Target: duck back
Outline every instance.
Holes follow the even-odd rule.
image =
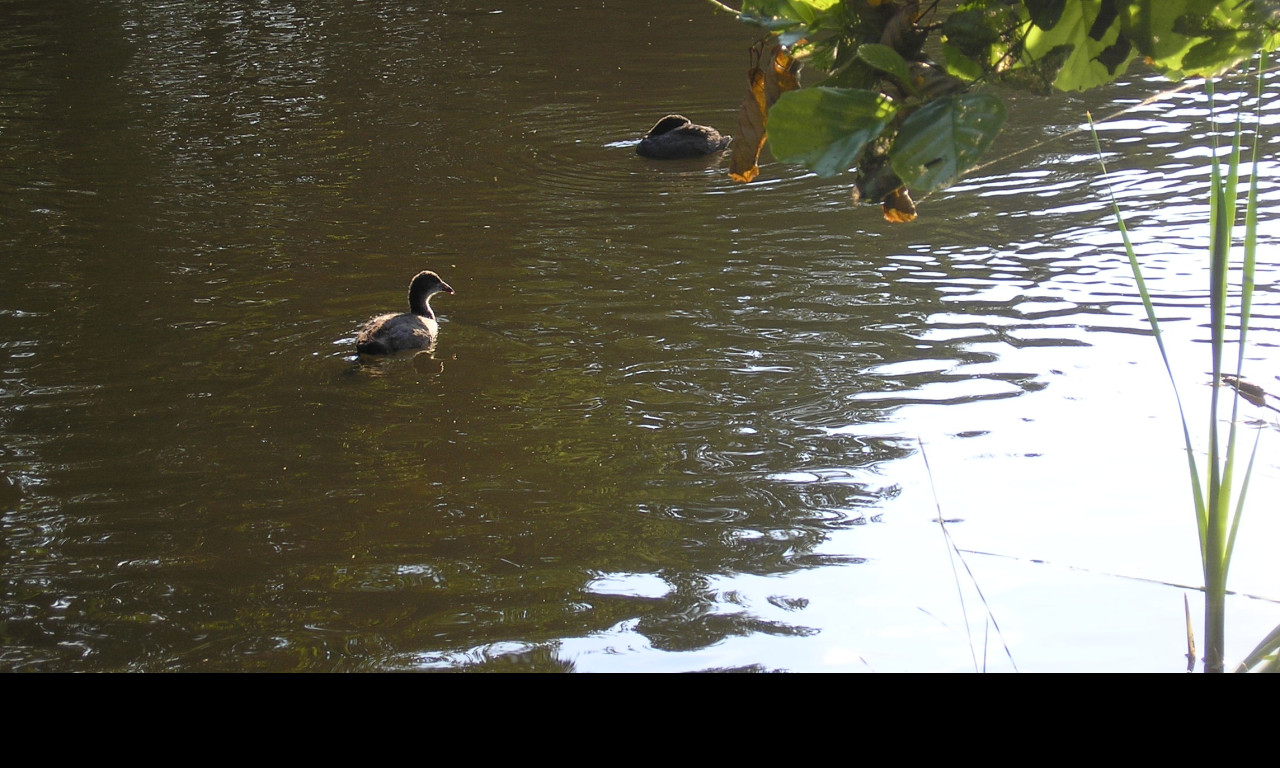
[[[682,115],[667,115],[655,124],[637,146],[637,155],[655,159],[675,159],[705,156],[727,148],[732,140],[731,136],[722,135],[714,128],[695,124]]]

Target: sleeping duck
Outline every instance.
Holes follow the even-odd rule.
[[[723,136],[713,128],[694,124],[687,118],[681,115],[668,115],[657,122],[637,146],[636,153],[647,158],[664,159],[687,158],[708,155],[725,149],[732,140],[732,136]]]
[[[389,354],[412,349],[427,349],[433,345],[438,335],[438,323],[429,303],[431,297],[437,293],[453,294],[454,290],[432,271],[422,271],[414,277],[409,288],[408,297],[410,312],[401,314],[384,314],[368,320],[358,332],[356,343],[358,353],[374,355]]]

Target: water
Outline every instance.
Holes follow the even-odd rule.
[[[846,184],[769,162],[754,185],[730,183],[721,161],[663,164],[636,158],[632,145],[656,118],[673,110],[731,132],[754,32],[694,1],[658,13],[618,3],[477,6],[449,12],[392,2],[326,6],[8,2],[0,13],[0,221],[0,576],[0,668],[11,670],[405,670],[466,668],[603,671],[756,670],[963,670],[975,667],[950,559],[936,522],[940,507],[1022,670],[1178,670],[1183,593],[1200,581],[1174,405],[1104,203],[1090,138],[1068,131],[1163,88],[1143,79],[1086,99],[1016,96],[992,165],[922,204],[919,223],[894,227],[849,202]],[[1195,407],[1205,399],[1204,97],[1192,89],[1103,126],[1116,183],[1161,307],[1184,396]],[[458,291],[436,299],[442,338],[433,354],[364,366],[353,359],[354,331],[367,316],[401,307],[409,278],[430,267]],[[1231,586],[1276,599],[1266,544],[1275,537],[1275,413],[1251,410],[1264,445]],[[1250,378],[1277,389],[1275,142],[1268,138]],[[1240,598],[1228,608],[1232,659],[1280,621],[1276,603]],[[982,650],[982,608],[968,587],[964,607]],[[1012,667],[992,632],[985,666]]]

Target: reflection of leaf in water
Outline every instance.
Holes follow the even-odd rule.
[[[735,181],[749,182],[759,174],[758,159],[766,139],[767,111],[782,93],[799,88],[798,73],[800,64],[780,45],[775,45],[770,53],[768,62],[763,66],[753,65],[749,71],[749,89],[741,105],[730,167],[730,175]],[[763,43],[757,43],[752,50],[753,60],[758,63],[763,54]]]

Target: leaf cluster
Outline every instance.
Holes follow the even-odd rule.
[[[767,125],[768,145],[778,160],[800,163],[822,175],[855,172],[855,198],[886,204],[885,215],[895,221],[915,218],[907,190],[925,194],[947,186],[976,164],[1002,128],[1006,112],[999,97],[978,89],[989,82],[1032,90],[1085,90],[1115,81],[1139,56],[1172,79],[1219,75],[1260,50],[1272,50],[1280,44],[1280,0],[973,0],[944,4],[939,0],[746,0],[739,18],[772,32],[779,50],[821,76],[811,87],[783,93],[752,118],[759,142],[745,142],[743,151],[760,150]],[[747,168],[755,166],[755,156],[741,158]]]

